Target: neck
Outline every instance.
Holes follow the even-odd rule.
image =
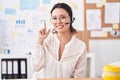
[[[67,32],[65,33],[59,33],[57,34],[58,38],[60,41],[60,42],[64,42],[62,41],[66,42],[70,41],[72,37],[73,34],[71,32]]]

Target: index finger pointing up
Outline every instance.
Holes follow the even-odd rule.
[[[44,22],[44,28],[46,32],[46,22]]]

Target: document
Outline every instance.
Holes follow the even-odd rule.
[[[87,30],[100,30],[101,28],[101,10],[97,9],[91,9],[86,11],[87,13],[86,12],[87,16]]]
[[[110,3],[106,3],[105,6],[105,23],[120,23],[120,3],[114,3],[116,2],[112,3],[108,2]]]
[[[102,1],[100,0],[86,0],[86,3],[96,3]]]
[[[91,34],[90,32],[91,37],[108,37],[108,33],[104,31],[91,31]]]

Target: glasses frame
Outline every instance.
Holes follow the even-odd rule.
[[[69,16],[67,15],[63,15],[58,18],[56,17],[53,17],[50,19],[51,23],[55,24],[55,22],[56,24],[59,19],[59,21],[64,23]]]

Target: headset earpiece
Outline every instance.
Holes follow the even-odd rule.
[[[74,22],[75,18],[74,16],[72,19],[72,22]]]

